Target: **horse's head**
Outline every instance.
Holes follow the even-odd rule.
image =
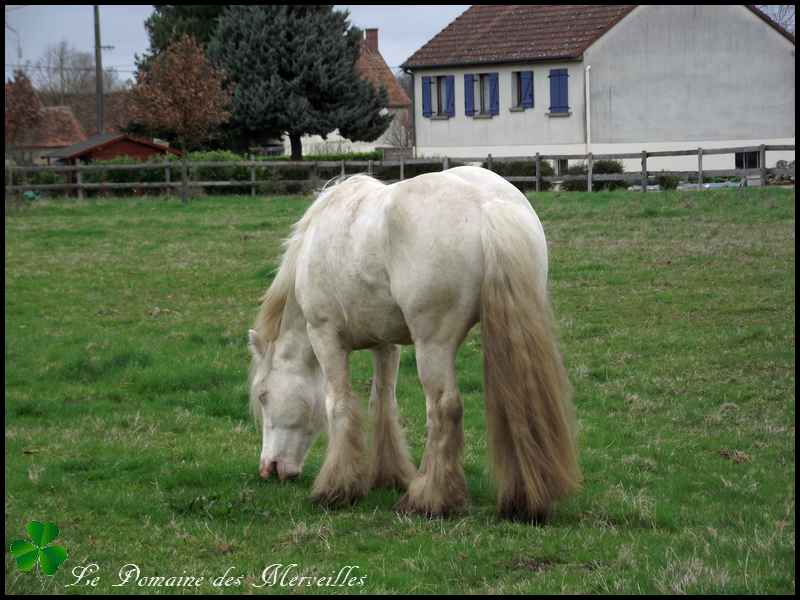
[[[248,344],[252,357],[250,372],[250,406],[256,421],[262,424],[262,447],[260,461],[260,476],[267,480],[274,471],[281,480],[294,478],[301,473],[306,455],[313,441],[324,425],[324,384],[315,356],[307,356],[289,343],[282,347],[273,343],[265,343],[255,330],[250,330]]]

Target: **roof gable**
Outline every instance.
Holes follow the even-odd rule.
[[[359,56],[356,63],[356,69],[362,78],[370,82],[375,88],[384,87],[388,95],[388,106],[392,108],[410,107],[411,101],[404,89],[399,84],[396,78],[377,49],[370,48],[366,40],[361,41]]]

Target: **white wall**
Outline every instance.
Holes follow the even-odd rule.
[[[551,62],[508,66],[488,66],[415,71],[415,113],[417,153],[421,156],[445,155],[456,156],[479,156],[508,147],[558,144],[584,144],[584,93],[582,68],[580,63]],[[488,120],[465,116],[464,86],[464,74],[497,72],[499,76],[499,114]],[[422,116],[422,76],[454,75],[455,99],[455,116],[446,120],[433,119]],[[549,117],[550,92],[548,74],[552,68],[567,68],[569,73],[568,96],[571,115],[566,117]],[[529,71],[534,72],[534,107],[520,112],[512,112],[513,71]],[[453,150],[459,148],[470,148],[469,152],[456,154]]]
[[[762,140],[795,138],[795,89],[794,45],[742,5],[640,5],[585,52],[584,63],[591,66],[591,139],[593,143],[679,142],[699,140]]]
[[[306,135],[301,138],[303,155],[316,154],[331,154],[355,152],[371,152],[380,147],[393,146],[392,127],[396,126],[395,120],[380,137],[371,142],[352,141],[340,135],[337,129],[323,138],[319,135]],[[291,144],[288,136],[283,136],[282,141],[286,155],[291,155]],[[409,109],[404,108],[394,109],[387,109],[396,117]]]
[[[634,10],[586,51],[583,62],[415,70],[415,93],[416,155],[423,156],[477,157],[482,156],[523,156],[540,154],[583,154],[587,152],[584,97],[585,66],[590,64],[591,150],[594,154],[782,144],[795,144],[794,45],[742,5],[642,5]],[[463,73],[499,72],[500,114],[489,120],[477,120],[464,115]],[[456,117],[443,121],[422,117],[421,82],[423,75],[455,75]],[[550,68],[569,68],[569,102],[572,115],[566,118],[548,118]],[[534,71],[535,107],[522,113],[511,113],[512,71],[530,70]],[[696,160],[690,156],[647,160],[650,169],[685,170],[696,168]],[[704,156],[705,169],[733,169],[734,155]],[[778,160],[794,160],[794,152],[768,152],[768,167]],[[626,169],[638,169],[638,160],[626,161]]]

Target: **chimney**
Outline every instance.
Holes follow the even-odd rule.
[[[378,28],[367,28],[366,31],[366,45],[369,50],[376,52],[378,52]]]

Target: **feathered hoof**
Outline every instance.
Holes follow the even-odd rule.
[[[508,503],[498,506],[498,515],[502,518],[512,521],[526,523],[534,525],[545,525],[552,519],[553,513],[551,508],[545,508],[532,510],[525,506]]]
[[[313,491],[310,497],[312,502],[326,508],[338,508],[351,506],[366,495],[366,490],[364,486],[337,487],[332,487]]]
[[[442,503],[444,502],[428,503],[422,502],[415,500],[407,493],[395,504],[394,511],[402,514],[417,515],[424,516],[428,518],[448,517],[455,516],[462,514],[466,511],[466,502],[456,503]]]
[[[370,488],[377,489],[381,488],[398,490],[403,491],[407,490],[414,476],[413,470],[405,473],[401,472],[393,473],[374,473],[371,477]]]

